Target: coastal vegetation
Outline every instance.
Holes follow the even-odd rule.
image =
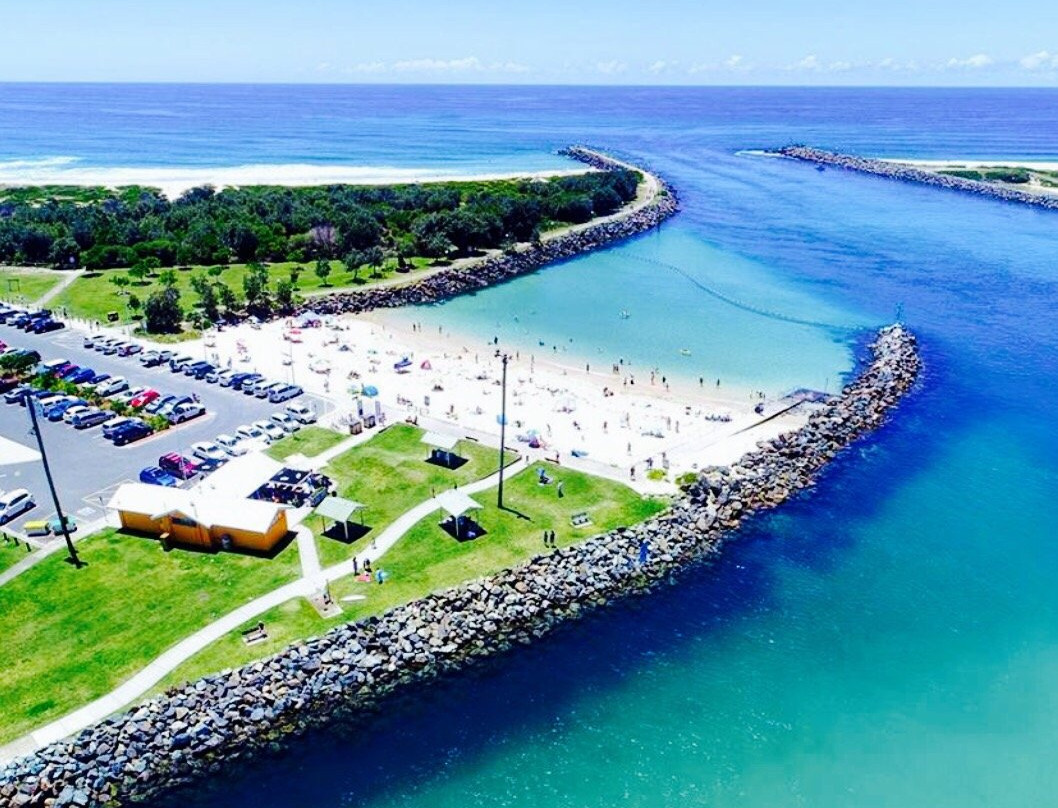
[[[20,268],[5,268],[0,271],[0,300],[11,302],[34,302],[55,287],[62,279],[62,275],[52,271]]]

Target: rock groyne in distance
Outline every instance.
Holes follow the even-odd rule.
[[[596,536],[572,547],[557,550],[495,575],[425,597],[381,615],[335,628],[321,637],[296,644],[267,659],[186,684],[0,769],[0,804],[7,806],[123,805],[151,800],[170,788],[224,772],[234,761],[282,747],[283,742],[313,727],[355,716],[363,724],[365,710],[395,691],[540,638],[560,623],[622,596],[647,590],[688,566],[712,558],[749,515],[776,506],[812,485],[822,468],[846,446],[881,425],[914,384],[921,367],[914,336],[901,325],[882,328],[871,347],[871,360],[841,394],[813,413],[804,427],[763,443],[731,467],[708,467],[667,512],[639,525]]]
[[[325,314],[355,314],[378,309],[433,303],[476,291],[536,270],[544,266],[604,247],[654,228],[679,211],[678,197],[672,188],[658,178],[659,190],[656,196],[646,204],[619,211],[604,221],[567,232],[513,252],[491,257],[467,265],[442,269],[423,278],[399,285],[370,288],[354,292],[341,292],[313,298],[299,305],[294,313],[310,311]],[[580,146],[571,146],[559,152],[598,170],[636,169],[603,154]]]
[[[798,145],[785,147],[769,153],[818,165],[834,167],[906,182],[918,183],[1005,201],[1049,209],[1058,210],[1058,197],[1032,193],[991,183],[943,174],[893,162],[850,155]]]

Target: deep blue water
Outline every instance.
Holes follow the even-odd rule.
[[[1058,553],[1052,524],[1058,466],[1053,398],[1058,382],[1056,214],[738,153],[795,141],[883,156],[1054,159],[1058,156],[1058,91],[928,90],[0,86],[0,161],[72,156],[87,164],[216,166],[301,162],[505,169],[561,166],[551,151],[571,141],[589,142],[652,165],[681,190],[682,215],[658,234],[484,293],[449,310],[469,329],[508,325],[515,305],[573,294],[583,309],[614,312],[628,304],[628,284],[634,284],[636,313],[659,362],[671,361],[672,334],[720,345],[709,361],[749,383],[757,372],[779,386],[849,367],[859,328],[889,321],[899,306],[922,338],[928,366],[923,387],[889,427],[843,456],[811,494],[752,525],[715,568],[691,572],[674,588],[599,614],[536,646],[391,706],[384,717],[305,740],[291,751],[182,797],[180,805],[315,806],[737,806],[1046,805],[1058,788],[1051,752],[1058,740]],[[612,320],[577,324],[556,302],[527,338],[567,336],[617,352],[630,349]],[[686,279],[640,259],[662,257],[734,299],[821,324],[779,323],[676,288]]]

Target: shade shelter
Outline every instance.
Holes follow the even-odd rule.
[[[358,526],[361,536],[364,531],[362,512],[366,505],[334,495],[325,499],[315,508],[314,513],[322,518],[330,519],[337,524],[341,524],[346,542],[352,542],[356,537],[350,535],[350,522],[353,515],[361,512],[361,520]]]
[[[458,468],[467,462],[466,458],[461,457],[453,451],[459,440],[457,436],[446,435],[428,430],[422,437],[421,442],[432,447],[430,455],[426,462],[452,469]]]
[[[456,489],[441,492],[434,499],[440,509],[442,509],[448,516],[440,523],[441,527],[458,541],[463,541],[477,538],[487,532],[471,518],[466,515],[468,511],[482,508],[482,506],[466,494]]]

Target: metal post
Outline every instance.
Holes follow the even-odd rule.
[[[501,407],[500,425],[501,429],[499,455],[499,471],[498,494],[497,503],[499,508],[503,508],[503,479],[505,463],[505,438],[506,416],[506,394],[507,374],[508,354],[503,354],[502,359]]]
[[[66,517],[63,513],[53,480],[37,418],[36,399],[27,398],[26,403],[29,412],[32,425],[32,430],[36,438],[41,457],[44,470],[52,498],[69,553],[69,561],[78,569],[86,565],[79,559],[70,535]]]

